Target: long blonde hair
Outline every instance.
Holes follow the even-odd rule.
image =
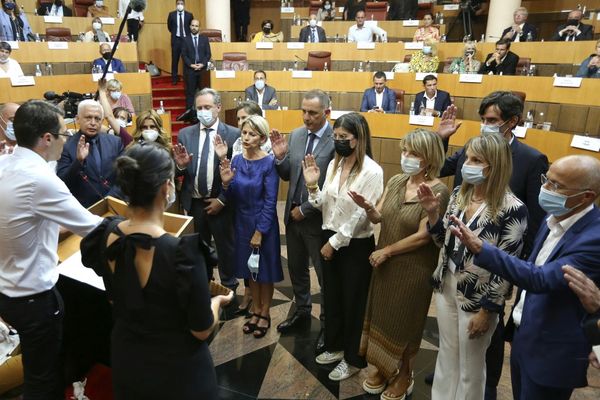
[[[445,155],[442,141],[439,135],[428,130],[419,128],[408,133],[408,134],[403,140],[403,144],[419,156],[423,158],[426,164],[426,176],[428,180],[434,179],[438,176],[444,161]]]

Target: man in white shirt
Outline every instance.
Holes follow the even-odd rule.
[[[348,42],[373,42],[373,35],[377,35],[379,41],[383,42],[387,42],[387,35],[386,31],[376,26],[372,25],[365,25],[365,12],[361,10],[356,13],[356,24],[351,26],[348,31]]]
[[[61,110],[46,102],[33,100],[25,103],[17,110],[14,121],[15,130],[18,146],[12,156],[0,158],[0,220],[0,314],[5,321],[16,329],[20,335],[25,378],[24,399],[64,399],[61,362],[63,306],[62,299],[55,287],[59,275],[56,266],[58,262],[57,248],[59,225],[84,237],[103,220],[82,207],[48,165],[49,161],[57,160],[61,153],[67,132]]]

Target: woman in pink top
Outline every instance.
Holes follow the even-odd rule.
[[[122,86],[121,82],[116,79],[112,79],[107,82],[106,88],[108,96],[109,103],[114,110],[117,107],[122,107],[128,110],[132,114],[136,114],[132,103],[130,99],[126,94],[122,93]]]
[[[423,18],[424,26],[419,27],[416,31],[413,38],[413,42],[423,42],[427,40],[435,41],[439,41],[440,37],[440,33],[438,28],[432,25],[434,21],[432,13],[426,13]]]

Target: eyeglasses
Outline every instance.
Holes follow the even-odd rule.
[[[589,189],[575,188],[569,188],[562,185],[549,179],[546,175],[542,173],[540,176],[541,178],[541,185],[549,187],[552,191],[565,190],[575,190],[584,191]]]

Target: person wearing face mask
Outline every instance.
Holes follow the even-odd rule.
[[[567,20],[565,24],[562,24],[557,27],[551,39],[554,41],[580,41],[593,40],[594,31],[593,26],[582,23],[583,13],[581,10],[574,10],[569,12]]]
[[[600,78],[600,39],[596,43],[596,52],[584,60],[582,62],[576,74],[577,77],[592,78]],[[1,56],[1,49],[0,54]]]
[[[107,97],[110,105],[113,110],[118,107],[122,107],[128,110],[133,116],[135,113],[131,100],[128,95],[123,93],[123,88],[121,82],[116,79],[111,79],[107,81],[106,86]]]
[[[112,108],[109,101],[105,81],[99,80],[98,91],[98,101],[102,107],[104,115],[108,123],[110,128],[107,132],[108,133],[115,135],[121,138],[123,146],[126,147],[133,141],[133,137],[128,132],[126,128],[132,117],[132,114],[125,108],[120,107]]]
[[[116,399],[178,398],[188,400],[201,398],[215,400],[219,398],[215,371],[206,340],[218,325],[220,308],[232,301],[233,293],[211,297],[205,273],[205,260],[199,255],[199,235],[187,235],[177,239],[165,230],[163,214],[176,200],[174,179],[175,167],[171,154],[160,146],[150,143],[131,146],[124,155],[116,159],[117,181],[128,199],[127,219],[118,216],[106,218],[96,229],[84,238],[81,244],[82,263],[104,279],[107,295],[112,304],[114,320],[111,337],[111,360],[113,391]],[[174,386],[167,382],[178,382]]]
[[[0,150],[0,155],[11,154],[15,148],[17,143],[13,123],[16,111],[19,107],[19,105],[15,103],[6,103],[0,107],[0,143],[3,143],[3,147]]]
[[[110,14],[108,6],[104,5],[104,0],[95,0],[94,4],[93,4],[88,7],[87,14],[88,15],[85,16],[94,18],[99,17],[104,17],[113,18]]]
[[[24,12],[23,14],[14,0],[1,0],[2,10],[0,13],[0,41],[33,41],[34,39],[32,29]]]
[[[448,73],[471,74],[477,74],[481,66],[481,62],[475,59],[475,55],[477,51],[476,46],[476,42],[469,41],[465,43],[464,48],[463,56],[455,58],[445,72]]]
[[[142,112],[137,118],[135,130],[133,133],[133,141],[142,143],[151,142],[155,143],[165,148],[171,155],[172,151],[171,136],[164,130],[162,120],[159,114],[157,114],[155,110],[150,109]]]
[[[322,27],[318,26],[318,18],[316,14],[311,14],[309,17],[308,26],[304,27],[300,30],[299,39],[300,42],[316,43],[323,42],[327,42],[327,39],[325,31]]]
[[[92,64],[99,67],[103,70],[105,67],[108,59],[110,59],[111,49],[111,45],[108,43],[101,43],[99,47],[99,52],[101,57],[94,60]],[[126,72],[125,66],[121,60],[117,58],[113,57],[108,68],[108,72],[122,73]]]
[[[103,27],[102,21],[100,17],[95,17],[92,21],[92,29],[84,34],[83,42],[111,42],[110,36],[107,32],[102,29]]]
[[[283,32],[279,32],[277,33],[273,32],[274,26],[273,21],[269,20],[264,20],[261,25],[261,31],[254,34],[251,42],[255,43],[256,42],[284,42],[284,37]]]
[[[172,84],[175,85],[179,82],[179,77],[178,73],[179,67],[179,62],[182,52],[185,38],[190,36],[190,29],[191,23],[194,18],[193,14],[185,10],[185,0],[176,0],[176,10],[169,12],[167,19],[167,28],[171,35],[171,68]]]
[[[199,87],[202,75],[207,71],[207,65],[211,58],[211,51],[208,39],[204,36],[199,34],[200,28],[199,20],[193,19],[190,25],[190,35],[185,38],[182,53],[182,57],[184,64],[184,75],[186,99],[186,110],[193,109],[194,96]]]
[[[588,355],[592,349],[582,328],[582,322],[587,313],[577,297],[571,291],[568,280],[564,276],[565,266],[569,265],[593,281],[597,286],[600,282],[600,270],[597,263],[600,258],[600,212],[594,203],[600,192],[600,162],[593,157],[582,155],[572,155],[555,160],[546,174],[541,174],[542,188],[539,195],[539,203],[548,214],[535,237],[535,245],[527,262],[492,246],[479,235],[473,234],[473,230],[458,221],[453,229],[457,239],[474,257],[473,262],[481,268],[506,279],[520,288],[512,314],[516,326],[511,351],[511,376],[513,395],[516,400],[535,399],[566,400],[570,398],[574,388],[587,386]]]
[[[417,199],[417,189],[421,183],[428,183],[436,195],[439,194],[442,210],[447,206],[449,194],[448,189],[437,177],[444,160],[444,149],[440,137],[431,131],[418,129],[409,133],[402,141],[401,173],[390,178],[383,195],[377,204],[367,201],[362,194],[350,191],[349,194],[356,204],[365,210],[372,224],[382,223],[377,249],[370,255],[369,260],[373,268],[362,334],[360,353],[366,356],[367,362],[375,367],[363,382],[363,389],[370,394],[382,394],[381,399],[399,399],[405,394],[410,396],[413,386],[412,367],[419,348],[432,294],[430,279],[437,262],[437,251],[427,230],[427,217]]]
[[[427,12],[423,17],[423,21],[424,25],[416,29],[413,39],[413,42],[423,42],[427,41],[438,42],[440,38],[440,33],[437,27],[433,26],[434,18],[432,12]]]
[[[499,276],[482,269],[474,259],[474,253],[463,245],[453,234],[456,224],[460,223],[477,231],[477,237],[485,240],[490,247],[495,246],[509,254],[519,256],[522,251],[527,225],[527,208],[511,191],[508,185],[513,169],[510,145],[499,134],[473,137],[466,144],[466,160],[461,169],[462,184],[453,190],[446,210],[440,207],[440,200],[426,183],[421,184],[417,192],[421,205],[427,214],[428,228],[434,242],[441,250],[437,267],[432,277],[434,289],[440,340],[432,391],[432,400],[480,400],[484,398],[486,382],[486,353],[503,307],[505,298],[511,289],[510,284]]]
[[[322,190],[318,184],[321,172],[313,154],[305,155],[302,167],[310,204],[321,211],[323,216],[321,258],[326,309],[325,322],[325,351],[318,355],[314,361],[321,365],[338,363],[328,376],[332,381],[340,381],[348,378],[367,366],[364,354],[360,354],[359,350],[372,268],[369,258],[375,249],[373,226],[369,220],[366,210],[356,204],[348,194],[349,190],[363,195],[372,204],[376,204],[383,194],[383,170],[371,157],[371,138],[368,124],[362,114],[350,113],[342,116],[335,121],[333,129],[334,135],[335,158],[328,165]]]
[[[417,73],[435,73],[439,66],[439,59],[437,55],[437,46],[435,42],[429,40],[424,42],[422,50],[418,50],[417,52],[413,53],[409,64],[409,71]]]
[[[253,101],[257,103],[263,110],[272,109],[277,109],[279,106],[276,91],[276,89],[266,84],[266,78],[267,80],[266,72],[262,70],[258,70],[254,72],[254,84],[245,89],[245,96],[246,100]]]
[[[507,39],[499,39],[495,45],[495,52],[488,54],[484,62],[477,73],[481,74],[508,75],[515,75],[517,66],[519,60],[519,56],[511,51],[510,52],[511,41]]]
[[[2,41],[0,44],[0,78],[7,78],[23,76],[24,74],[19,63],[15,60],[10,57],[12,49],[9,43]]]
[[[72,10],[64,4],[64,0],[56,0],[48,2],[40,2],[40,6],[37,10],[38,15],[43,16],[63,16],[67,17],[73,16]]]
[[[319,9],[317,13],[317,20],[320,21],[331,21],[335,20],[336,12],[335,8],[330,0],[325,0]]]
[[[235,291],[238,282],[235,276],[233,210],[223,193],[219,171],[219,157],[215,150],[215,139],[218,135],[220,139],[227,144],[227,158],[231,159],[233,144],[240,135],[240,130],[221,122],[218,116],[222,106],[220,93],[210,88],[204,88],[197,93],[194,101],[198,123],[180,130],[177,139],[178,143],[174,147],[174,156],[177,168],[176,175],[184,177],[181,193],[181,204],[186,214],[193,216],[195,229],[206,243],[211,243],[214,238],[219,259],[218,265],[221,284]],[[213,271],[211,267],[207,272],[207,276],[212,279]]]

